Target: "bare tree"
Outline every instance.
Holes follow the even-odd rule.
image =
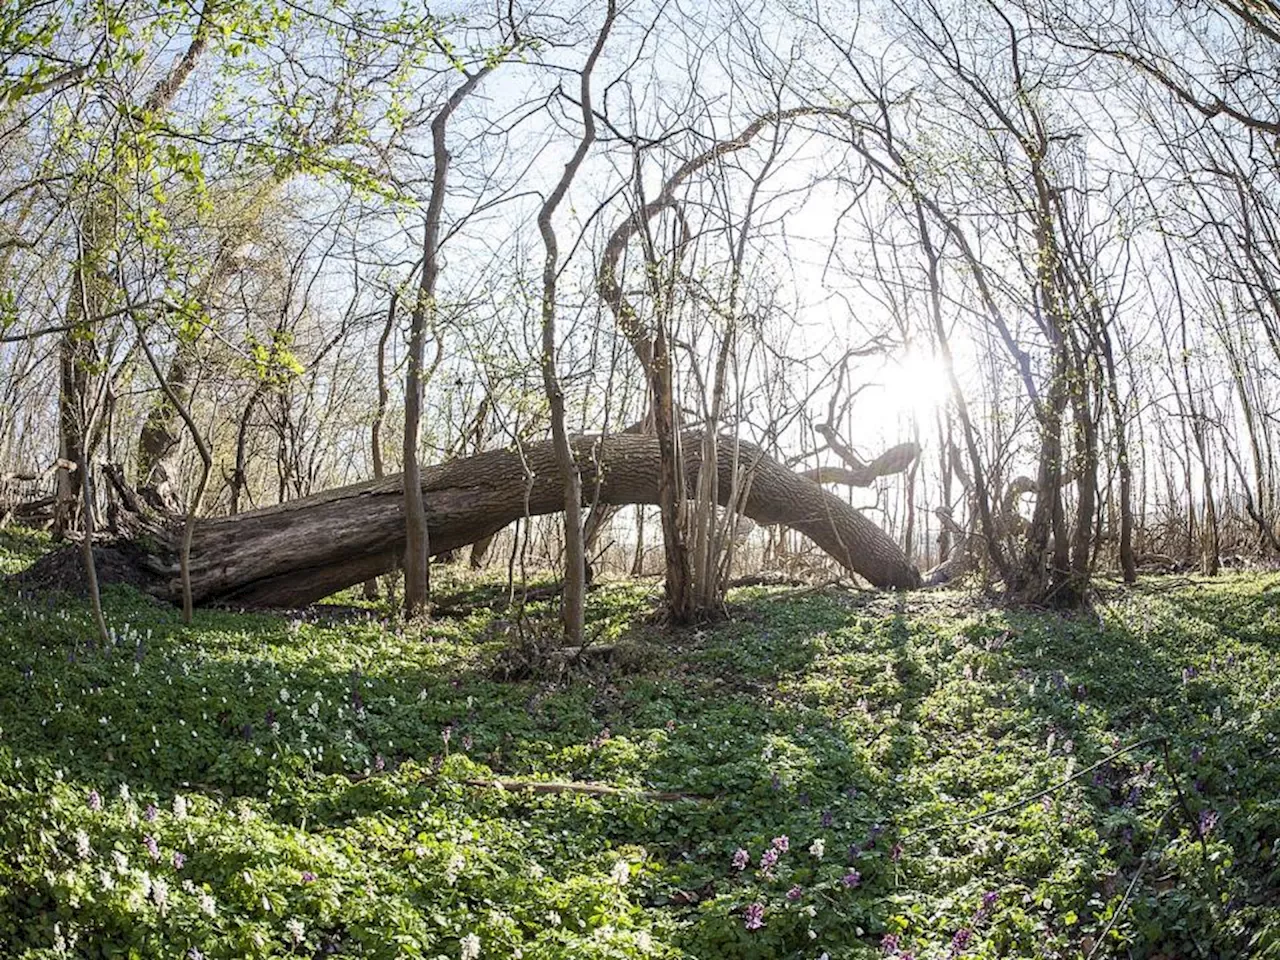
[[[541,365],[543,384],[550,411],[551,430],[557,465],[564,487],[564,534],[565,552],[562,618],[566,642],[581,646],[584,636],[586,569],[584,538],[582,523],[582,481],[567,431],[564,394],[557,371],[556,356],[557,344],[556,325],[559,248],[553,222],[554,215],[595,141],[596,125],[591,96],[591,77],[617,16],[616,0],[608,0],[605,18],[579,76],[579,97],[583,129],[574,151],[557,183],[542,203],[538,213],[538,225],[545,249],[542,277],[541,306]]]

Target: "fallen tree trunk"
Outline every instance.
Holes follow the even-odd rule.
[[[399,474],[232,516],[200,521],[191,542],[190,573],[192,597],[196,604],[271,607],[300,607],[395,568],[404,549],[404,507]],[[563,508],[563,488],[550,442],[525,447],[523,459],[516,451],[492,451],[423,469],[422,490],[433,554],[441,554],[488,537],[520,517],[555,513]],[[755,471],[744,513],[759,524],[784,524],[806,535],[848,570],[881,588],[908,589],[920,586],[920,575],[895,542],[870,520],[812,481],[782,466],[753,445],[740,444],[738,457]],[[582,471],[584,500],[617,505],[657,503],[659,482],[658,441],[652,436],[621,434],[575,439],[575,454]],[[104,549],[113,555],[102,566],[111,580],[126,580],[174,603],[182,599],[176,558],[181,531],[176,523]],[[40,586],[60,564],[52,553],[19,577],[28,586]],[[684,438],[689,486],[694,485],[699,464],[700,437],[695,431]],[[723,444],[718,464],[724,492],[730,490],[731,445]]]

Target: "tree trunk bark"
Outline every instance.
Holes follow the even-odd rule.
[[[251,607],[291,607],[305,605],[395,568],[404,549],[404,505],[401,476],[394,475],[231,517],[201,521],[194,531],[189,559],[193,602]],[[441,554],[489,536],[526,514],[533,516],[562,511],[564,489],[552,443],[544,442],[525,448],[523,462],[518,452],[499,450],[424,468],[421,488],[432,550]],[[893,539],[867,518],[818,485],[794,473],[751,444],[740,443],[739,462],[755,465],[743,513],[760,524],[783,524],[805,534],[843,566],[880,588],[911,589],[921,585],[920,575]],[[578,437],[573,441],[587,491],[599,480],[599,501],[617,505],[658,503],[661,483],[658,438],[649,436]],[[111,562],[99,562],[99,573],[104,579],[131,582],[173,603],[182,601],[177,561],[181,524],[174,522],[136,539],[113,544]],[[59,551],[46,556],[18,578],[25,587],[51,586],[69,567]],[[701,461],[701,435],[695,431],[684,436],[686,484],[694,483]],[[729,495],[733,443],[722,443],[718,459],[722,493]]]

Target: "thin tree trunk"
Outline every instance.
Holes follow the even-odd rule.
[[[1106,375],[1106,392],[1113,423],[1113,440],[1119,477],[1119,559],[1124,581],[1129,584],[1137,581],[1137,568],[1133,542],[1132,473],[1124,413],[1119,397],[1119,388],[1110,335],[1105,323],[1100,332]]]
[[[157,380],[173,406],[187,427],[197,448],[202,464],[202,468],[197,487],[187,506],[179,554],[179,569],[182,587],[183,622],[188,624],[192,622],[194,602],[192,592],[190,566],[191,547],[196,523],[196,515],[205,492],[212,467],[212,456],[195,422],[186,405],[167,381],[149,345],[144,331],[136,318],[138,340]]]
[[[567,432],[564,394],[557,371],[556,314],[557,310],[558,244],[552,219],[595,140],[596,130],[591,98],[591,76],[613,24],[616,13],[615,0],[609,0],[605,19],[580,75],[580,99],[583,133],[557,184],[540,208],[537,220],[545,249],[541,306],[541,365],[544,389],[549,403],[552,439],[558,470],[563,486],[565,565],[561,614],[566,643],[581,645],[584,641],[586,572],[585,547],[582,519],[582,484],[580,470]]]
[[[436,289],[439,272],[439,245],[450,158],[446,141],[447,123],[453,112],[497,64],[493,61],[470,76],[456,89],[433,119],[431,126],[434,166],[424,232],[422,278],[412,314],[406,378],[403,446],[405,515],[407,527],[404,567],[405,573],[404,611],[410,617],[426,612],[429,599],[429,563],[430,553],[428,525],[420,497],[421,471],[418,455],[424,381],[423,372],[425,331],[436,312]]]
[[[82,559],[91,609],[101,642],[105,645],[110,641],[109,631],[105,619],[102,606],[93,545],[95,523],[94,518],[92,485],[88,473],[88,460],[83,455],[77,465],[80,476],[80,490],[82,498]]]
[[[385,475],[382,442],[382,434],[389,398],[389,391],[386,373],[386,350],[389,339],[395,326],[397,309],[400,293],[398,288],[391,292],[386,321],[379,339],[376,358],[377,396],[377,403],[371,430],[371,453],[374,478],[379,479]],[[366,599],[376,599],[378,595],[378,578],[372,578],[364,583],[363,594]]]

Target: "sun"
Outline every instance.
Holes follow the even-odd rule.
[[[951,387],[944,360],[938,354],[916,345],[911,345],[901,352],[889,358],[879,375],[887,413],[921,421],[929,419],[949,401]]]

